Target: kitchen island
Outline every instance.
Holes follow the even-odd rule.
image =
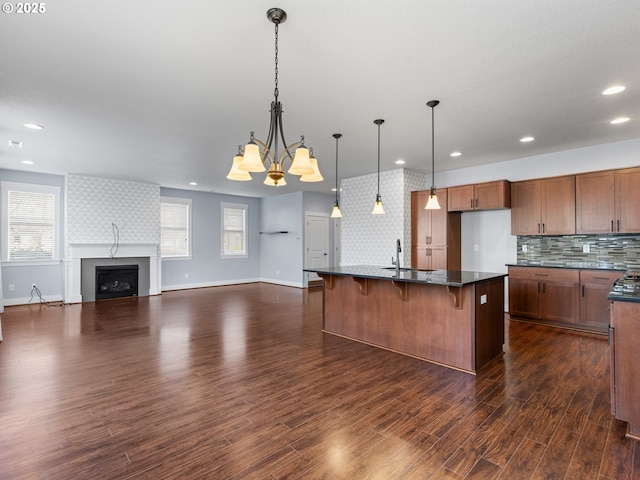
[[[504,338],[504,278],[507,274],[445,270],[426,271],[414,269],[399,269],[365,265],[311,269],[304,269],[323,278],[323,331],[473,374],[484,365],[502,353]]]

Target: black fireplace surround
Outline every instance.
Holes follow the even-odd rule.
[[[133,296],[138,296],[138,265],[112,265],[108,266],[95,266],[95,284],[96,288],[95,295],[95,300]]]

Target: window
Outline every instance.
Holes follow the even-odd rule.
[[[4,238],[2,252],[2,261],[15,262],[40,262],[59,261],[60,215],[60,187],[44,185],[2,182],[2,220]]]
[[[190,258],[191,254],[191,199],[161,197],[161,258]]]
[[[221,256],[224,258],[229,258],[248,257],[246,230],[246,225],[248,205],[221,203],[222,227],[222,249]]]

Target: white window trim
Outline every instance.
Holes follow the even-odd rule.
[[[248,204],[242,204],[221,202],[220,215],[220,249],[221,259],[229,259],[248,258],[249,247],[248,242]],[[224,208],[229,208],[242,209],[244,212],[244,238],[245,252],[237,254],[226,254],[224,250]]]
[[[1,254],[2,262],[13,266],[55,265],[60,263],[60,257],[61,219],[60,206],[61,188],[58,186],[37,184],[2,181],[0,185],[2,192],[2,211],[1,216],[2,226],[2,250]],[[53,224],[54,226],[52,259],[16,260],[9,260],[8,195],[8,191],[19,191],[50,194],[54,194],[54,215]]]
[[[160,203],[170,203],[188,205],[188,255],[165,255],[161,253],[161,261],[189,260],[192,260],[192,239],[193,235],[192,220],[192,199],[173,197],[166,197],[160,196]]]

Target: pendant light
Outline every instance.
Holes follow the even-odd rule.
[[[432,180],[429,197],[426,205],[424,209],[433,210],[441,208],[438,201],[434,178],[435,176],[435,170],[434,165],[435,161],[434,150],[434,108],[439,104],[439,100],[434,100],[427,102],[427,106],[431,108],[432,120],[431,124],[432,130]]]
[[[373,121],[378,127],[378,152],[377,175],[377,192],[376,199],[372,213],[373,214],[385,214],[382,203],[380,193],[380,125],[384,123],[384,119],[377,119]]]
[[[336,133],[332,135],[336,140],[336,163],[335,161],[336,169],[335,179],[336,185],[335,189],[336,197],[334,206],[330,216],[332,218],[342,218],[342,215],[339,204],[338,169],[338,142],[342,135],[341,133]]]

